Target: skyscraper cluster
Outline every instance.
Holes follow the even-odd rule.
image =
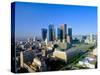
[[[55,41],[55,40],[58,40],[59,42],[68,42],[68,43],[71,43],[72,42],[72,28],[68,28],[68,30],[67,30],[67,24],[62,24],[62,25],[61,24],[59,28],[57,28],[57,33],[56,33],[56,31],[53,24],[51,24],[48,26],[48,29],[45,28],[42,28],[42,40],[45,41],[47,37],[48,38],[48,41]],[[67,32],[68,31],[68,33]],[[48,34],[47,33],[48,33]],[[57,35],[56,35],[57,34]]]

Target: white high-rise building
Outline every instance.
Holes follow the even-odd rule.
[[[96,43],[96,39],[95,35],[91,34],[90,34],[85,41],[85,43],[87,43],[91,44]]]
[[[23,69],[24,64],[23,53],[21,50],[20,55],[20,67],[22,67]]]

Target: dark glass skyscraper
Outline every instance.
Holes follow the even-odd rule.
[[[62,43],[63,37],[63,32],[60,27],[59,29],[58,27],[57,32],[57,39],[61,41]]]
[[[57,39],[60,40],[61,29],[59,27],[57,30]]]
[[[68,28],[68,35],[70,38],[70,42],[72,42],[72,28]]]
[[[64,38],[66,42],[67,40],[67,24],[64,24],[64,31],[65,35]]]
[[[41,29],[42,31],[42,39],[44,42],[47,37],[47,29],[43,28]]]
[[[55,39],[55,32],[54,25],[51,25],[50,23],[49,28],[49,41],[54,41]]]

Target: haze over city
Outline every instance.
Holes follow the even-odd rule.
[[[67,26],[72,28],[73,30],[73,35],[86,35],[92,33],[92,34],[96,34],[97,30],[96,32],[97,26],[97,8],[95,7],[82,6],[66,5],[58,5],[50,4],[30,3],[24,3],[24,2],[22,3],[18,2],[17,4],[16,2],[15,17],[15,23],[16,21],[15,28],[15,36],[18,38],[23,38],[27,37],[25,38],[32,36],[41,36],[41,28],[46,28],[48,29],[49,24],[53,24],[55,28],[56,31],[58,27],[62,24],[67,24]]]

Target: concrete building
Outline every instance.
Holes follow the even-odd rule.
[[[87,57],[82,60],[80,60],[78,64],[81,66],[91,68],[95,68],[96,59],[92,57]]]
[[[20,55],[20,67],[23,68],[24,67],[24,63],[23,52],[21,50]]]
[[[67,42],[62,43],[64,42],[59,42],[58,45],[61,50],[63,49],[64,50],[68,49],[67,48]]]
[[[67,43],[70,44],[71,44],[71,37],[69,36],[67,36]]]
[[[96,47],[93,51],[93,55],[97,56],[97,49]]]
[[[68,49],[70,50],[60,51],[58,50],[54,51],[53,56],[54,57],[55,57],[66,62],[66,63],[72,60],[74,59],[72,58],[74,58],[83,52],[81,50],[77,50],[71,49],[72,50]]]
[[[34,66],[38,67],[38,68],[40,72],[45,71],[46,71],[46,67],[47,67],[45,62],[44,59],[34,58],[32,64]]]

